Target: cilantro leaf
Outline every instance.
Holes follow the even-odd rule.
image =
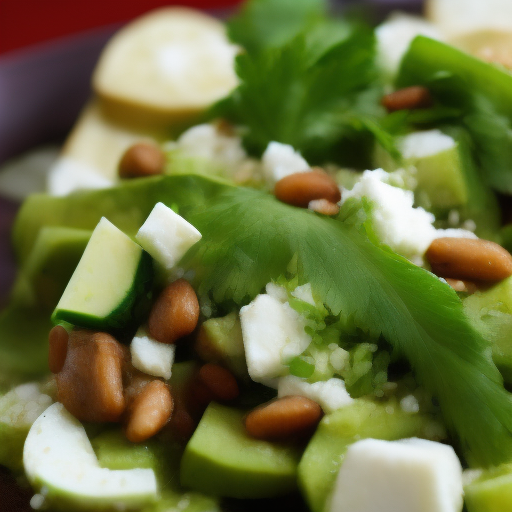
[[[241,84],[230,96],[219,103],[212,109],[212,115],[224,117],[246,128],[244,143],[252,153],[261,154],[271,140],[290,144],[303,153],[308,159],[323,163],[327,155],[334,150],[341,139],[352,136],[359,131],[368,134],[366,126],[357,124],[357,120],[362,117],[383,115],[383,111],[379,104],[380,86],[376,85],[375,42],[371,28],[336,20],[314,24],[283,45],[255,53],[247,52],[237,56],[236,69]]]
[[[310,282],[315,297],[323,301],[334,315],[341,314],[375,340],[382,335],[396,350],[407,358],[420,381],[438,400],[447,424],[457,436],[468,460],[479,465],[495,464],[512,457],[512,398],[503,387],[500,374],[487,355],[485,340],[470,326],[456,293],[430,273],[409,263],[404,259],[371,243],[354,228],[336,220],[323,218],[315,214],[280,203],[271,196],[249,189],[231,189],[217,197],[203,213],[191,213],[189,219],[203,234],[203,240],[187,255],[186,264],[195,270],[200,294],[207,294],[216,302],[246,303],[262,290],[267,282],[282,275],[292,259],[296,259],[299,284]]]
[[[250,0],[244,4],[238,13],[227,22],[228,35],[232,41],[243,46],[248,53],[256,53],[269,48],[275,48],[281,46],[312,25],[325,18],[328,6],[326,0]]]

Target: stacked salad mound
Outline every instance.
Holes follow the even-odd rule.
[[[178,8],[152,13],[120,33],[106,50],[94,77],[96,93],[50,176],[50,194],[34,194],[23,204],[12,234],[21,269],[8,308],[0,315],[0,364],[4,394],[0,399],[0,463],[26,476],[34,492],[33,509],[83,510],[200,511],[246,509],[255,498],[258,506],[293,506],[316,512],[461,512],[512,511],[512,398],[506,387],[512,383],[512,265],[510,229],[502,226],[497,197],[512,193],[512,76],[505,68],[484,62],[438,40],[415,35],[418,21],[398,60],[388,37],[396,19],[374,31],[361,23],[330,16],[323,0],[250,0],[227,24],[228,41],[216,20]],[[218,67],[211,88],[184,64],[184,57]],[[105,174],[77,156],[103,146]],[[175,80],[184,74],[191,83],[189,89]],[[125,80],[132,63],[135,82]],[[236,78],[229,63],[236,53]],[[177,136],[166,141],[171,124]],[[155,52],[157,60],[141,66]]]

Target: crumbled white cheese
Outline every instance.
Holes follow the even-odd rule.
[[[434,215],[420,207],[414,208],[414,195],[412,191],[400,189],[387,183],[387,173],[381,169],[371,171],[365,171],[351,191],[345,191],[342,201],[344,202],[353,197],[358,198],[365,197],[373,203],[372,218],[372,225],[379,240],[410,260],[414,263],[419,265],[423,264],[423,257],[428,247],[434,239],[444,237],[458,237],[477,238],[474,234],[468,231],[456,229],[438,230],[432,225],[435,220]]]
[[[386,441],[374,439],[364,439],[349,446],[335,484],[330,506],[330,512],[461,512],[463,504],[462,467],[452,447],[440,443],[420,439],[412,438],[395,441]]]
[[[162,377],[167,380],[171,377],[175,353],[175,345],[171,344],[160,343],[149,336],[144,329],[140,328],[137,332],[130,345],[131,360],[134,367],[147,374],[158,377]]]
[[[274,142],[270,142],[262,156],[262,160],[264,176],[271,186],[281,179],[289,175],[310,170],[310,166],[302,156],[290,145]]]
[[[249,304],[240,309],[240,316],[246,360],[250,377],[257,382],[266,383],[270,380],[283,375],[287,369],[283,363],[300,354],[309,346],[312,338],[304,332],[305,320],[287,303],[283,303],[279,300],[267,294],[260,294]]]
[[[305,283],[307,284],[297,286],[290,294],[297,299],[301,300],[315,307],[315,301],[312,294],[312,289],[310,283]]]
[[[413,395],[408,395],[401,399],[400,404],[401,409],[405,412],[410,413],[415,413],[419,412],[419,403],[415,396]]]
[[[3,423],[21,428],[30,427],[37,418],[45,409],[51,405],[53,401],[51,397],[41,392],[41,386],[37,383],[27,383],[16,387],[0,398],[0,423]]]
[[[309,398],[317,403],[322,407],[323,411],[327,414],[350,404],[354,401],[346,390],[344,381],[338,378],[332,378],[326,381],[322,381],[310,383],[298,377],[292,375],[288,375],[279,379],[278,388],[278,396],[281,397],[291,395],[299,395]]]
[[[155,206],[145,222],[139,230],[135,237],[139,244],[160,264],[168,271],[174,267],[188,250],[201,239],[201,234],[198,230],[170,208],[159,202]]]
[[[375,31],[377,42],[378,59],[381,66],[390,76],[394,76],[398,70],[400,63],[410,44],[415,37],[419,35],[424,35],[434,39],[442,39],[441,35],[435,26],[424,19],[419,17],[403,14],[393,14],[384,23],[377,27]]]
[[[271,282],[268,282],[265,288],[266,293],[276,299],[283,303],[287,302],[288,298],[288,293],[285,287],[276,284]]]
[[[47,180],[47,189],[49,194],[56,196],[64,196],[78,190],[99,189],[112,187],[115,184],[102,175],[100,171],[91,166],[72,158],[66,157],[60,157],[49,172]]]
[[[436,129],[414,132],[399,139],[398,146],[402,154],[405,159],[418,159],[428,157],[454,148],[457,144],[453,138]]]
[[[218,165],[232,170],[242,163],[247,156],[242,144],[241,137],[234,135],[228,135],[219,131],[213,124],[201,124],[190,128],[181,135],[176,142],[167,145],[165,149],[178,149],[182,154],[186,156],[202,158],[210,161]]]

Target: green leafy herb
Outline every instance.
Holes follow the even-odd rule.
[[[280,47],[292,39],[304,30],[325,19],[328,6],[326,0],[252,0],[245,3],[238,14],[229,20],[227,25],[229,38],[234,42],[244,47],[247,52],[255,54],[267,49]]]
[[[446,423],[457,435],[468,460],[483,465],[495,464],[512,457],[512,397],[504,390],[499,372],[487,356],[485,341],[469,324],[456,293],[430,273],[409,263],[404,259],[371,243],[355,229],[336,220],[323,218],[307,211],[284,205],[270,196],[247,189],[232,189],[217,197],[204,214],[193,214],[188,218],[203,234],[203,239],[188,256],[188,265],[196,270],[199,294],[207,294],[216,302],[243,304],[259,293],[266,283],[284,273],[290,261],[295,257],[299,284],[310,282],[314,296],[323,302],[332,314],[347,318],[374,340],[382,335],[396,350],[408,359],[418,378],[439,401]]]
[[[381,94],[375,62],[375,42],[372,30],[368,27],[338,19],[326,20],[324,2],[300,1],[298,11],[294,12],[295,2],[261,1],[252,2],[229,26],[233,39],[245,45],[248,50],[237,57],[236,69],[241,84],[230,96],[217,104],[210,115],[224,117],[245,127],[244,143],[252,153],[261,154],[271,140],[291,144],[312,161],[323,162],[327,158],[340,159],[340,154],[333,155],[340,140],[349,138],[361,143],[373,133],[362,121],[384,115],[379,103]],[[265,21],[270,10],[266,10],[270,5],[283,16],[290,19],[284,34]],[[266,25],[272,35],[267,45],[262,27]],[[313,10],[315,15],[306,14]]]

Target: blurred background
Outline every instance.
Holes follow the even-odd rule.
[[[89,85],[91,73],[103,46],[116,29],[132,19],[154,8],[175,4],[204,9],[220,17],[225,16],[241,2],[237,0],[183,0],[179,2],[159,0],[78,0],[71,2],[64,0],[0,0],[0,163],[35,145],[61,139],[69,129],[90,93]],[[362,15],[376,22],[394,9],[421,11],[421,0],[338,0],[333,2],[336,8],[356,10]]]

